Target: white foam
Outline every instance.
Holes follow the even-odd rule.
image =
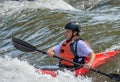
[[[6,15],[10,15],[16,12],[20,12],[22,10],[26,8],[25,5],[25,4],[15,1],[7,1],[3,3],[0,3],[0,9],[1,7],[0,12],[1,16]]]
[[[115,45],[112,45],[109,49],[108,47],[105,51],[107,52],[108,51],[116,50],[120,50],[120,43],[119,43]]]
[[[28,3],[29,7],[34,8],[42,8],[53,9],[57,9],[70,10],[74,10],[76,9],[69,4],[62,0],[35,0],[37,1],[30,2]]]
[[[64,72],[60,71],[58,71],[59,73],[57,77],[53,77],[50,75],[43,74],[39,73],[37,73],[35,68],[26,62],[24,61],[20,61],[19,59],[15,58],[14,59],[9,57],[4,57],[6,58],[0,58],[0,82],[92,82],[92,79],[87,77],[79,76],[80,77],[75,77],[73,73],[69,71]]]
[[[21,1],[23,2],[19,1],[5,1],[4,3],[0,3],[0,13],[1,15],[5,15],[8,14],[8,15],[16,12],[20,12],[20,11],[28,8],[33,9],[53,9],[68,10],[77,10],[69,4],[65,2],[62,0],[36,0],[34,1]]]

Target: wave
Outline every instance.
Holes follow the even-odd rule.
[[[12,7],[14,6],[16,8],[21,6],[25,8],[40,8],[45,9],[43,8],[52,9],[57,9],[70,10],[74,10],[76,9],[69,4],[62,0],[12,0],[10,1],[3,1],[5,2],[1,3],[1,7],[2,5],[3,7],[7,5],[7,6],[11,8]]]
[[[76,10],[74,7],[62,0],[39,0],[29,1],[25,0],[27,1],[23,0],[25,1],[5,1],[0,3],[0,13],[1,15],[5,15],[8,14],[6,15],[12,14],[17,12],[21,12],[22,10],[29,9],[47,9],[56,10],[54,9],[63,10]]]
[[[20,60],[16,58],[12,58],[7,56],[4,58],[0,58],[0,82],[62,82],[60,81],[64,82],[68,81],[66,82],[92,82],[92,79],[87,77],[79,76],[80,77],[75,77],[72,72],[68,71],[65,72],[59,71],[59,75],[56,78],[49,75],[44,74],[40,73],[37,73],[35,68],[25,61],[22,60],[21,62]]]

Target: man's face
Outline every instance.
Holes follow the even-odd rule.
[[[72,35],[72,31],[67,29],[65,31],[65,35],[67,39],[70,39]]]

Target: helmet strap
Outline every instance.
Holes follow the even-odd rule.
[[[71,41],[76,34],[74,36],[74,32],[76,31],[72,31],[72,35],[70,39],[66,41],[68,42],[67,43]]]

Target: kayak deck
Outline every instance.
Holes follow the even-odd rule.
[[[92,66],[92,68],[95,68],[103,64],[110,59],[112,59],[110,58],[118,54],[119,52],[120,54],[120,50],[115,50],[113,51],[104,52],[98,53],[96,54],[94,62]],[[37,71],[40,72],[43,74],[49,74],[54,77],[58,76],[57,75],[57,70],[61,70],[64,68],[59,68],[58,66],[54,67],[54,65],[52,69],[50,65],[50,67],[48,66],[50,68],[43,67],[45,68],[41,68]],[[86,69],[82,67],[79,68],[75,70],[74,69],[75,76],[82,75],[83,75],[89,72],[91,70],[87,69]]]

